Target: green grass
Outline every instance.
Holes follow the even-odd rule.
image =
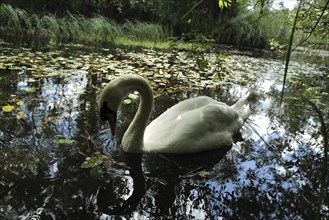
[[[162,26],[158,24],[154,24],[143,22],[134,22],[128,21],[123,25],[123,29],[125,34],[126,35],[122,37],[132,38],[131,37],[141,40],[143,40],[160,41],[165,39],[171,35],[169,31],[165,28]]]
[[[3,33],[15,35],[27,35],[31,37],[47,39],[53,43],[72,42],[87,42],[93,44],[106,44],[117,43],[121,45],[126,45],[130,46],[143,45],[147,47],[157,47],[162,48],[168,46],[169,48],[171,41],[167,40],[171,35],[171,31],[161,25],[135,21],[136,22],[127,21],[123,24],[119,24],[113,21],[99,15],[92,18],[86,18],[79,15],[74,15],[69,13],[64,17],[60,18],[53,14],[40,15],[32,14],[31,15],[24,10],[12,7],[11,5],[1,4],[0,7],[0,26]]]

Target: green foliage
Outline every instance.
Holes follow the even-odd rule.
[[[129,1],[123,0],[109,1],[105,0],[95,1],[78,1],[74,0],[62,1],[58,5],[54,2],[42,3],[38,1],[28,1],[18,0],[10,3],[25,9],[14,8],[6,4],[0,5],[0,25],[4,28],[9,28],[17,34],[26,34],[45,37],[53,42],[60,41],[83,41],[92,42],[97,44],[107,42],[112,43],[118,39],[126,38],[130,41],[162,41],[170,37],[178,37],[196,32],[210,37],[219,43],[248,47],[264,48],[269,49],[274,41],[284,45],[288,43],[295,11],[283,8],[277,9],[272,8],[272,1],[222,0],[207,0],[177,1],[173,0],[159,1],[149,1],[139,0]],[[328,30],[327,26],[328,14],[325,9],[329,1],[321,0],[314,2],[306,0],[303,3],[297,25],[297,30],[294,37],[295,41],[294,46],[307,40],[307,43],[323,48],[327,47]],[[77,15],[70,14],[74,11]]]
[[[283,58],[285,54],[285,51],[286,45],[284,45],[280,44],[280,42],[272,38],[270,39],[269,40],[269,44],[270,48],[269,49],[274,52],[275,52],[278,58]]]
[[[185,36],[184,37],[191,40],[187,41],[192,45],[192,49],[189,54],[189,55],[196,63],[201,70],[208,68],[209,64],[209,57],[204,56],[204,54],[210,52],[214,46],[215,41],[209,36],[206,36],[202,34],[193,32],[191,33],[190,33]]]
[[[219,8],[222,8],[220,9],[226,8],[231,6],[232,0],[218,0],[218,4]]]
[[[329,15],[328,11],[329,1],[320,0],[312,2],[308,1],[301,1],[300,4],[301,4],[300,15],[298,18],[297,28],[299,33],[301,36],[297,43],[300,44],[307,43],[309,47],[311,44],[313,47],[326,49],[328,46],[328,42],[329,32],[328,25]]]

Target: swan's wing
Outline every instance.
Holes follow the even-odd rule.
[[[233,105],[232,108],[235,109],[243,120],[246,120],[250,115],[251,114],[249,105],[247,100],[250,94],[249,92],[246,94]]]
[[[160,135],[155,133],[160,130],[163,134],[164,133],[169,130],[173,127],[175,123],[180,122],[180,118],[183,121],[187,121],[200,111],[200,109],[211,104],[218,103],[214,99],[204,96],[188,99],[178,103],[167,110],[151,122],[147,127],[145,132],[147,137],[154,137]]]
[[[158,118],[153,121],[146,129],[144,137],[144,150],[149,151],[167,153],[190,153],[212,149],[221,145],[226,145],[230,143],[232,139],[232,129],[241,126],[243,122],[239,117],[237,113],[233,108],[226,105],[225,104],[212,101],[214,104],[210,104],[204,105],[198,108],[192,108],[192,110],[182,111],[174,111],[170,109]],[[231,126],[236,122],[239,126]]]
[[[205,96],[200,96],[198,97],[187,99],[178,103],[170,108],[161,115],[162,117],[163,115],[167,117],[174,116],[181,113],[192,110],[200,108],[207,105],[217,103],[217,101],[209,97]]]

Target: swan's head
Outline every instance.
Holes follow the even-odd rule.
[[[152,90],[147,80],[142,77],[138,75],[130,74],[126,74],[128,75],[123,75],[114,79],[110,81],[102,91],[99,100],[98,105],[100,112],[100,116],[102,121],[107,121],[109,122],[112,134],[113,136],[115,133],[115,128],[118,110],[125,97],[132,91],[138,91],[141,95],[141,103],[143,97],[151,102],[147,104],[149,104],[150,109],[146,109],[148,113],[144,112],[144,116],[145,115],[149,116],[152,107],[153,95]]]
[[[100,113],[100,117],[102,121],[108,121],[109,123],[112,135],[116,134],[115,133],[115,129],[117,117],[117,113],[120,106],[122,102],[125,97],[125,93],[119,84],[120,83],[116,78],[109,83],[107,85],[102,91],[98,102],[98,105]]]
[[[115,133],[116,122],[117,116],[117,112],[111,109],[108,104],[107,102],[103,102],[100,107],[100,117],[102,121],[108,121],[108,122],[110,125],[110,127],[112,135],[116,134]]]

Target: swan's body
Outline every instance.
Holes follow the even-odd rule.
[[[111,81],[104,89],[101,94],[99,102],[100,112],[102,120],[109,120],[112,133],[114,133],[116,118],[116,113],[120,105],[129,92],[138,91],[141,98],[139,107],[135,116],[132,122],[125,133],[122,140],[122,146],[124,151],[134,153],[150,152],[182,154],[183,153],[192,153],[219,148],[231,144],[233,135],[240,130],[244,122],[250,114],[249,107],[246,103],[249,94],[246,95],[233,105],[229,106],[224,103],[219,102],[209,97],[202,96],[185,100],[171,107],[147,126],[148,121],[152,110],[153,102],[153,93],[149,84],[143,77],[136,75],[123,75]]]

